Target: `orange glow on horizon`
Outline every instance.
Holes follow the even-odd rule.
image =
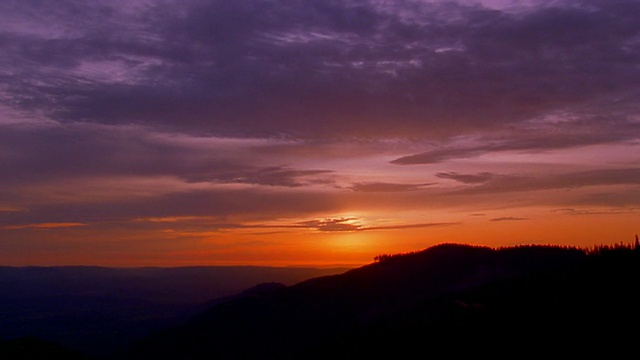
[[[459,223],[431,227],[389,226],[389,221],[384,221],[378,230],[370,220],[344,220],[350,224],[359,224],[363,229],[345,230],[339,227],[329,227],[330,231],[305,228],[255,228],[225,229],[221,231],[180,229],[175,222],[164,223],[151,237],[147,232],[128,231],[124,233],[106,229],[98,235],[84,224],[74,223],[44,223],[12,228],[18,243],[20,236],[37,236],[38,232],[47,229],[61,233],[59,237],[56,249],[33,253],[29,247],[11,257],[0,256],[3,265],[95,265],[124,267],[153,266],[234,265],[273,266],[359,266],[371,263],[376,255],[418,251],[440,243],[451,242],[494,247],[537,244],[584,247],[632,241],[637,220],[637,213],[607,213],[562,214],[548,209],[530,209],[511,216],[500,216],[497,211],[480,214],[458,214]],[[47,241],[42,241],[42,246],[46,248]],[[92,237],[91,243],[83,240]]]

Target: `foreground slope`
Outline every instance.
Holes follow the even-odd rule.
[[[516,345],[519,352],[577,351],[592,348],[604,349],[614,344],[619,351],[635,343],[639,316],[638,278],[640,274],[639,251],[628,248],[589,253],[576,249],[535,246],[497,249],[444,243],[417,253],[387,257],[381,261],[338,275],[316,278],[288,287],[277,287],[253,292],[214,306],[185,324],[156,334],[138,343],[123,357],[133,359],[164,359],[359,358],[384,354],[394,355],[435,352],[456,355],[510,353]]]
[[[39,345],[32,340],[38,338],[47,343],[54,343],[97,358],[104,358],[115,352],[125,349],[134,341],[147,335],[153,331],[182,323],[209,306],[211,300],[230,296],[258,283],[277,282],[290,285],[310,278],[344,272],[349,268],[302,268],[239,266],[208,266],[161,268],[115,268],[84,266],[36,267],[0,267],[0,338],[8,341],[7,346],[16,343],[21,344],[8,359],[15,359],[17,349]],[[24,342],[17,340],[27,338]]]

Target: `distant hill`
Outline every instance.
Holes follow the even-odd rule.
[[[147,335],[152,331],[179,324],[214,304],[213,300],[235,295],[250,287],[262,283],[276,282],[291,285],[310,278],[345,272],[350,268],[266,267],[242,266],[237,267],[213,266],[162,268],[117,268],[82,266],[56,267],[0,267],[0,337],[6,340],[8,345],[21,344],[17,349],[22,349],[30,344],[41,345],[53,342],[95,357],[103,357],[115,351],[124,349],[132,342]]]
[[[637,355],[640,318],[640,249],[629,247],[604,247],[588,251],[572,248],[545,246],[526,246],[496,249],[458,244],[442,244],[414,253],[379,257],[377,262],[340,274],[315,278],[289,286],[266,286],[216,304],[181,325],[158,332],[137,343],[123,354],[118,354],[118,359],[328,359],[395,358],[457,358],[463,356],[497,356],[519,358],[533,355],[568,356],[596,355],[598,350],[615,359],[614,350]]]

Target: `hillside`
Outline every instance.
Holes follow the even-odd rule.
[[[277,282],[289,285],[311,278],[345,272],[348,268],[300,268],[203,266],[197,267],[153,268],[118,268],[79,266],[60,266],[56,267],[0,267],[0,338],[9,341],[4,345],[21,344],[18,348],[24,348],[26,344],[56,343],[95,357],[103,357],[117,350],[125,349],[132,342],[147,335],[153,331],[182,323],[220,299],[237,294],[254,285],[266,282]],[[32,340],[37,337],[44,341],[38,342]]]
[[[533,246],[496,249],[454,244],[442,244],[416,253],[382,257],[381,261],[337,275],[314,278],[289,287],[276,286],[254,291],[216,305],[182,325],[159,332],[138,343],[119,358],[138,359],[267,359],[357,358],[416,354],[487,355],[522,353],[570,352],[573,356],[585,351],[606,350],[634,351],[637,324],[640,318],[639,303],[640,250],[628,247],[605,248],[591,252],[568,248]]]

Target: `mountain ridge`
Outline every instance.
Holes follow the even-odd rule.
[[[145,336],[154,330],[180,324],[210,306],[212,302],[237,294],[256,284],[275,281],[290,285],[312,277],[343,272],[348,268],[278,267],[240,266],[231,267],[210,266],[159,268],[154,267],[120,268],[89,266],[63,266],[11,267],[0,267],[0,338],[10,341],[23,337],[40,338],[45,341],[53,342],[98,358],[106,356],[117,349],[124,349],[134,340]],[[26,340],[26,344],[41,344]]]
[[[128,346],[106,356],[81,356],[72,348],[65,349],[37,339],[0,341],[0,354],[9,354],[16,359],[24,358],[16,350],[28,353],[52,351],[87,360],[210,359],[354,359],[370,357],[412,358],[419,354],[425,357],[451,357],[482,356],[505,357],[562,355],[574,357],[599,354],[608,358],[622,358],[636,352],[640,314],[640,247],[621,244],[584,249],[549,245],[527,245],[497,248],[455,243],[443,243],[416,252],[378,256],[373,263],[339,273],[314,277],[288,285],[276,282],[263,282],[232,295],[212,300],[202,305],[200,310],[182,322],[158,330]]]
[[[271,358],[275,359],[338,358],[413,349],[419,350],[420,339],[432,339],[427,342],[432,349],[444,350],[454,338],[475,344],[476,349],[491,343],[492,336],[529,346],[536,342],[539,351],[551,344],[558,347],[557,330],[545,328],[544,323],[557,324],[589,338],[594,337],[584,329],[600,331],[603,341],[613,341],[613,332],[604,333],[593,324],[583,321],[581,311],[607,326],[618,325],[619,313],[610,320],[605,314],[619,303],[631,304],[638,299],[636,279],[640,272],[638,249],[613,248],[591,253],[580,249],[550,246],[524,246],[498,249],[460,244],[442,244],[418,252],[385,257],[380,261],[338,274],[315,278],[255,295],[239,297],[212,307],[181,326],[158,333],[134,345],[123,359],[202,359]],[[540,334],[546,332],[557,336],[544,343]],[[601,294],[602,289],[609,291],[610,298]],[[620,267],[624,268],[623,277],[618,279]],[[640,318],[633,310],[630,319]]]

